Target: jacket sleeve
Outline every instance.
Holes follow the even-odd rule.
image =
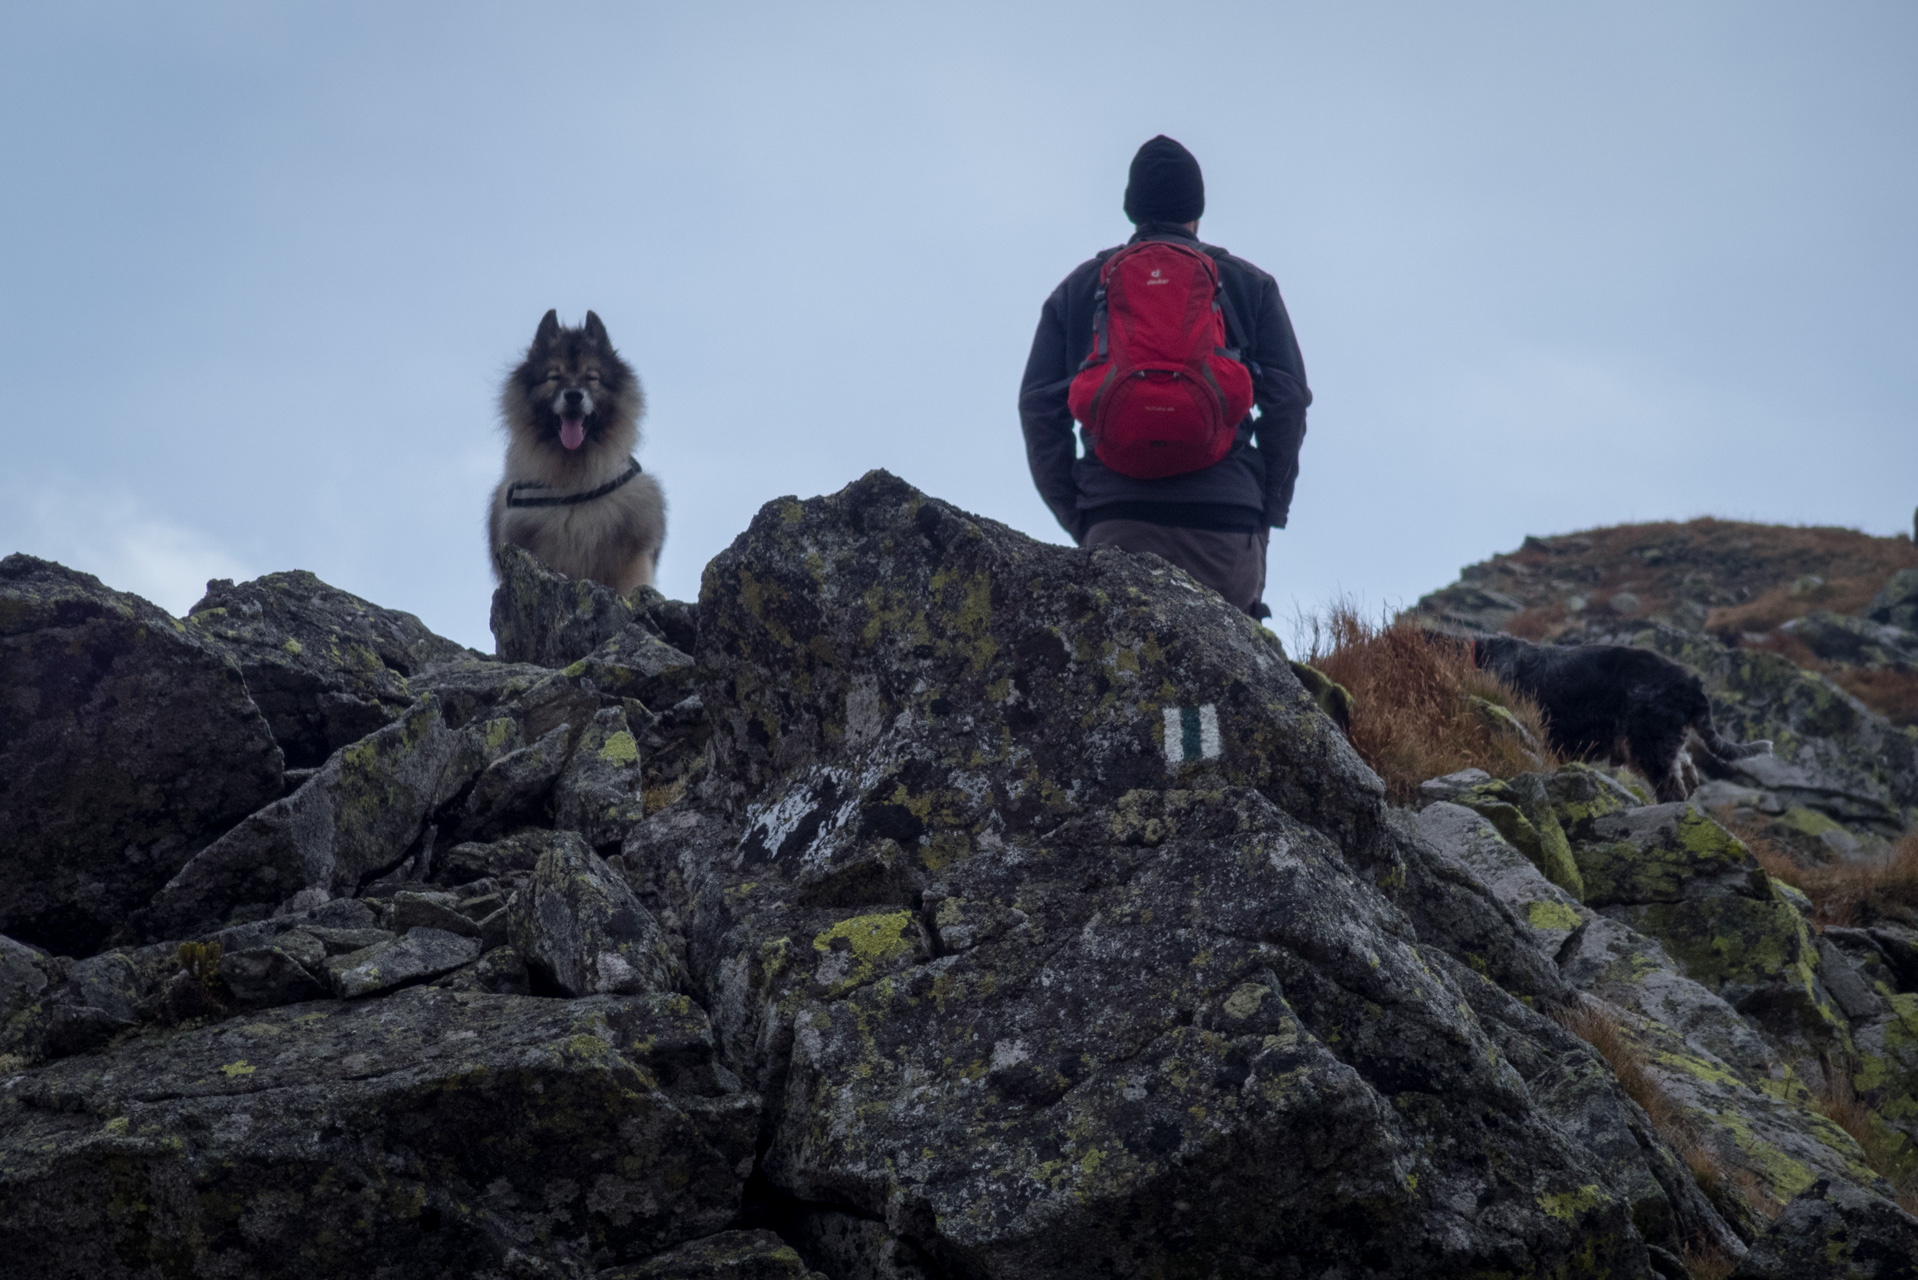
[[[1063,284],[1045,301],[1020,389],[1019,408],[1031,475],[1040,495],[1075,543],[1083,537],[1085,521],[1077,506],[1077,492],[1072,473],[1077,445],[1067,397],[1074,366],[1067,352],[1063,304],[1065,289]]]
[[[1306,410],[1312,400],[1296,338],[1276,283],[1268,276],[1261,281],[1256,308],[1253,349],[1249,354],[1260,370],[1255,378],[1255,400],[1260,415],[1254,426],[1255,441],[1265,460],[1265,521],[1271,527],[1285,528],[1299,468],[1299,457],[1306,430]]]

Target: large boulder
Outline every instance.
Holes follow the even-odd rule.
[[[1819,610],[1782,624],[1778,632],[1802,644],[1818,658],[1826,662],[1872,666],[1907,664],[1918,659],[1918,633],[1896,626],[1861,618]]]
[[[756,1101],[714,1062],[708,1021],[682,997],[551,1000],[416,988],[368,1003],[295,1005],[192,1031],[136,1038],[108,1056],[85,1055],[0,1081],[0,1250],[8,1276],[143,1277],[165,1275],[438,1277],[584,1275],[596,1265],[639,1259],[728,1226],[739,1212],[752,1150]]]
[[[1634,1162],[1616,1127],[1589,1123],[1599,1109],[1584,1105],[1565,1117],[1624,1193],[1649,1175],[1690,1220],[1689,1233],[1727,1259],[1744,1252],[1731,1227],[1748,1239],[1779,1233],[1770,1221],[1785,1205],[1839,1186],[1815,1215],[1791,1217],[1819,1223],[1827,1241],[1872,1235],[1879,1249],[1918,1251],[1918,1232],[1902,1227],[1881,1172],[1898,1173],[1906,1162],[1893,1131],[1913,1132],[1916,1038],[1901,1017],[1916,997],[1890,993],[1897,979],[1866,930],[1829,930],[1845,947],[1810,941],[1791,901],[1769,885],[1742,845],[1690,805],[1641,805],[1589,768],[1570,765],[1544,780],[1587,871],[1588,903],[1579,903],[1554,885],[1485,818],[1449,802],[1430,803],[1418,816],[1419,829],[1441,856],[1467,870],[1529,927],[1521,931],[1586,998],[1585,1014],[1610,1027],[1614,1056],[1659,1130],[1696,1173],[1675,1179],[1654,1150]],[[1870,1154],[1826,1114],[1833,1091],[1870,1100],[1872,1119],[1892,1140]],[[1826,1266],[1795,1263],[1794,1277],[1850,1277],[1847,1258],[1834,1253]],[[1533,1087],[1541,1106],[1563,1105],[1569,1089],[1564,1074]],[[1696,1212],[1697,1183],[1709,1188],[1718,1216]],[[1532,1054],[1516,1042],[1501,1044],[1520,1069]],[[1855,967],[1848,951],[1869,952],[1877,967]],[[1889,1150],[1897,1167],[1872,1168]],[[1857,1063],[1855,1077],[1832,1079]],[[1458,779],[1432,789],[1457,790]]]
[[[1681,802],[1637,808],[1598,819],[1575,851],[1587,888],[1584,903],[1660,942],[1686,976],[1719,995],[1797,1053],[1814,1060],[1843,1050],[1846,1020],[1819,976],[1820,958],[1805,920],[1786,894],[1764,872],[1744,844],[1692,804]]]
[[[18,553],[0,560],[0,932],[59,953],[84,956],[100,948],[114,928],[226,829],[281,794],[283,757],[237,666],[173,617],[138,597],[111,590],[93,577]]]
[[[695,797],[643,822],[624,846],[637,878],[683,892],[692,967],[731,1062],[770,1091],[765,1177],[808,1218],[850,1215],[945,1273],[982,1276],[1553,1273],[1651,1275],[1635,1202],[1671,1203],[1655,1185],[1623,1189],[1544,1107],[1475,1010],[1468,986],[1523,1039],[1550,1024],[1425,942],[1394,898],[1423,859],[1386,815],[1382,786],[1310,697],[1269,635],[1161,562],[1110,550],[1074,551],[1039,544],[875,473],[828,499],[774,502],[706,572],[698,627],[703,701],[715,724],[712,770]],[[1560,1052],[1527,1063],[1543,1086],[1592,1058],[1562,1039]],[[1510,919],[1459,879],[1487,928]]]
[[[270,574],[250,582],[209,581],[206,595],[189,610],[186,621],[211,647],[232,657],[244,673],[250,693],[270,725],[290,767],[317,767],[334,751],[389,723],[415,701],[406,678],[434,664],[474,659],[479,655],[430,631],[413,615],[383,608],[331,586],[305,570]]]

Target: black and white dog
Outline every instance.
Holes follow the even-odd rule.
[[[1717,778],[1730,774],[1729,762],[1771,751],[1771,742],[1729,743],[1715,731],[1710,704],[1698,675],[1654,651],[1619,645],[1556,646],[1535,644],[1512,636],[1494,635],[1473,638],[1473,663],[1539,703],[1553,747],[1563,756],[1630,765],[1650,780],[1660,803],[1686,799],[1698,785],[1698,766]]]

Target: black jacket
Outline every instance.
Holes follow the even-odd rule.
[[[1031,473],[1041,496],[1076,542],[1097,519],[1128,518],[1193,528],[1243,529],[1285,526],[1296,477],[1310,393],[1296,339],[1274,278],[1254,265],[1200,241],[1182,227],[1148,223],[1128,243],[1148,239],[1182,242],[1205,250],[1218,264],[1221,289],[1244,332],[1228,336],[1240,344],[1254,372],[1256,414],[1240,424],[1237,443],[1225,459],[1204,470],[1152,480],[1134,479],[1111,471],[1093,458],[1089,442],[1080,458],[1067,403],[1069,384],[1091,347],[1094,304],[1101,264],[1118,249],[1107,249],[1075,269],[1045,302],[1021,387],[1020,410]]]

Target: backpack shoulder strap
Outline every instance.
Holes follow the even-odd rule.
[[[1203,251],[1213,260],[1219,271],[1218,297],[1225,325],[1227,343],[1235,355],[1256,377],[1261,370],[1250,358],[1249,345],[1250,336],[1240,320],[1231,293],[1226,286],[1221,258],[1229,256],[1228,250],[1214,246],[1202,246]]]

